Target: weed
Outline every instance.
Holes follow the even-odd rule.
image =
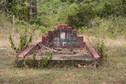
[[[98,40],[94,43],[94,47],[100,56],[100,65],[106,64],[105,63],[107,60],[106,47],[103,41],[104,40]]]
[[[126,84],[126,80],[124,80],[120,82],[123,84]]]
[[[52,57],[52,53],[50,51],[47,56],[42,58],[39,63],[39,66],[46,67],[47,67],[47,65],[49,61]]]
[[[32,41],[32,34],[31,36],[21,35],[20,36],[20,40],[19,38],[20,42],[19,40],[19,46],[17,47],[15,46],[14,41],[12,38],[11,34],[9,37],[9,40],[11,47],[17,54],[22,51],[27,47],[28,47],[28,46]]]
[[[19,40],[19,44],[16,48],[14,41],[14,39],[13,41],[11,34],[9,37],[9,41],[12,49],[17,53],[21,52],[22,51],[27,47],[29,46],[29,45],[32,41],[32,35],[34,32],[33,30],[31,33],[30,28],[27,28],[27,26],[21,25],[19,26],[18,26],[17,30],[20,35]]]
[[[9,37],[10,45],[11,43],[11,47],[16,53],[17,51],[17,50],[12,38],[11,34]]]
[[[36,54],[34,53],[32,54],[33,60],[36,60]]]

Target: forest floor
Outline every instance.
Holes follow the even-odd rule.
[[[103,39],[107,48],[107,61],[104,66],[101,66],[97,68],[77,68],[73,67],[63,68],[39,68],[35,69],[31,68],[17,68],[13,66],[13,64],[15,56],[14,52],[11,50],[10,45],[8,39],[9,34],[12,34],[14,40],[18,39],[18,34],[16,34],[10,30],[4,29],[6,30],[0,30],[0,84],[126,84],[126,39],[119,37],[115,39],[111,39],[105,38]],[[92,39],[92,42],[96,40],[97,38],[93,36],[90,36],[84,35],[86,41],[91,41]],[[41,39],[41,35],[36,34],[36,36],[34,36],[34,41],[40,41]],[[15,42],[18,43],[18,41]]]

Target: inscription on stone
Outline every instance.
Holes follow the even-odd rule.
[[[75,29],[72,30],[72,28],[67,26],[66,24],[61,24],[63,25],[58,25],[58,27],[53,30],[55,31],[49,31],[47,36],[43,36],[42,38],[42,42],[43,44],[48,46],[51,47],[84,47],[83,37],[81,37],[77,36],[77,30]]]

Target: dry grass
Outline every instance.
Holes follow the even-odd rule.
[[[34,69],[26,68],[17,68],[13,67],[13,63],[14,57],[15,57],[13,52],[10,48],[8,40],[8,36],[9,34],[13,34],[15,40],[19,37],[17,36],[19,35],[12,31],[14,30],[5,31],[7,30],[2,30],[2,32],[0,32],[0,84],[5,84],[3,83],[12,84],[126,84],[126,52],[125,54],[126,48],[126,40],[122,38],[112,39],[105,38],[103,39],[107,48],[107,52],[108,56],[107,58],[107,62],[105,65],[98,68],[88,69],[86,68],[80,69],[72,67],[66,68],[49,68],[51,69],[45,68]],[[96,40],[98,38],[91,36],[86,36],[85,34],[85,39],[88,40],[92,41],[92,42]],[[34,35],[35,41],[40,41],[41,39],[40,35],[37,35],[37,33],[35,37]],[[18,42],[19,41],[15,42],[18,43]],[[6,49],[3,49],[4,48]]]

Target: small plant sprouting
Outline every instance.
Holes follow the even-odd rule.
[[[17,52],[17,49],[15,45],[11,35],[9,37],[9,41],[12,49],[16,52]]]
[[[53,56],[52,52],[49,52],[47,56],[48,57],[43,57],[40,61],[39,66],[42,66],[43,67],[47,65],[49,61],[52,57]]]
[[[32,54],[33,60],[36,60],[36,54],[34,53]]]
[[[48,59],[51,59],[53,55],[52,51],[51,53],[50,51],[48,54]]]

